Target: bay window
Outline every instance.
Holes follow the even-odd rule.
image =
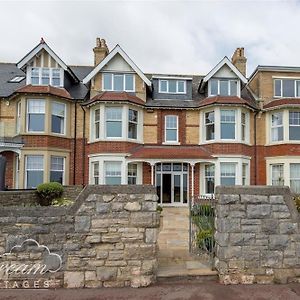
[[[235,110],[221,110],[221,139],[235,139],[235,126],[236,128],[235,119]]]
[[[138,121],[138,112],[136,110],[130,109],[128,111],[128,138],[133,139],[137,139],[137,135]]]
[[[39,184],[43,183],[44,175],[44,157],[41,155],[29,155],[25,156],[25,164],[26,188],[36,188]]]
[[[37,99],[27,100],[27,130],[30,132],[44,132],[45,128],[45,100]]]
[[[134,92],[134,74],[121,74],[115,73],[117,74],[109,73],[103,73],[103,81],[102,79],[103,86],[103,90],[106,91],[123,91]]]
[[[121,170],[122,162],[118,162],[112,161],[109,162],[107,161],[104,163],[105,167],[105,184],[110,185],[120,185],[121,183]]]
[[[206,140],[214,140],[215,138],[215,115],[214,111],[209,112],[205,113],[205,124]]]
[[[281,112],[276,112],[271,115],[271,141],[282,141],[283,139],[283,113]]]
[[[66,109],[66,105],[62,103],[54,102],[52,104],[51,127],[51,129],[52,133],[63,134],[65,134],[65,121]]]
[[[225,185],[226,186],[231,185],[235,185],[236,183],[236,163],[235,163],[224,162],[220,163],[220,173],[221,171],[220,181],[221,185]]]
[[[64,157],[56,156],[51,156],[50,161],[50,182],[57,182],[63,184],[64,184],[64,167],[65,159]]]
[[[272,185],[284,185],[284,164],[272,164],[271,167],[271,181]]]
[[[115,138],[122,137],[122,108],[120,107],[106,107],[105,116],[106,114],[106,137],[111,138]]]
[[[178,116],[174,115],[169,115],[165,116],[165,142],[178,142]]]

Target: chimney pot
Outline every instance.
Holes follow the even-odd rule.
[[[94,56],[94,64],[95,66],[99,64],[107,55],[109,51],[105,40],[98,37],[96,39],[96,47],[93,48]]]
[[[239,47],[241,48],[236,48],[235,52],[233,54],[232,58],[232,62],[239,71],[245,76],[246,76],[246,67],[247,59],[245,56],[244,51],[244,47]]]

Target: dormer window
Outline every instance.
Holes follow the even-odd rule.
[[[31,73],[30,78],[30,83],[33,85],[47,85],[58,86],[62,86],[62,73],[60,68],[40,68],[34,67],[30,69]]]
[[[134,74],[119,74],[107,73],[103,73],[103,81],[102,79],[103,86],[103,90],[106,91],[121,91],[134,92],[135,88],[134,83]]]
[[[179,94],[185,94],[186,92],[186,81],[184,80],[176,80],[172,79],[172,80],[161,79],[160,81],[159,79],[159,93]]]
[[[275,79],[274,82],[274,97],[300,97],[300,79],[294,80],[296,79]]]
[[[218,95],[223,96],[237,96],[239,95],[238,90],[238,80],[224,79],[211,79],[210,82],[210,86],[209,95],[212,96]]]

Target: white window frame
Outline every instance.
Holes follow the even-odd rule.
[[[270,140],[272,143],[281,142],[285,140],[285,136],[284,121],[284,112],[282,111],[275,111],[270,114]],[[280,114],[282,115],[281,120],[282,118],[282,122],[281,125],[273,125],[272,122],[272,116],[276,114]],[[273,130],[280,130],[278,129],[282,128],[283,135],[281,140],[273,140],[273,133],[272,135]]]
[[[187,83],[186,80],[177,79],[177,80],[175,79],[159,79],[159,93],[170,94],[186,94],[186,87]],[[169,89],[169,80],[175,81],[176,80],[176,92],[170,92]],[[167,83],[167,91],[162,91],[161,88],[161,82],[164,81]],[[183,92],[179,92],[178,89],[179,82],[183,82],[184,84],[184,90]]]
[[[228,141],[229,140],[233,141],[237,140],[237,127],[237,110],[232,108],[221,108],[220,111],[220,123],[219,121],[220,127],[220,140],[224,141]],[[227,124],[234,124],[235,131],[234,134],[234,138],[222,138],[222,123]],[[233,111],[234,113],[234,122],[230,121],[223,121],[221,120],[222,116],[222,111]]]
[[[236,108],[224,106],[225,107],[221,107],[209,108],[204,110],[200,112],[200,118],[199,135],[200,137],[199,144],[217,143],[240,143],[250,145],[250,111],[243,108]],[[221,110],[235,110],[235,139],[221,139]],[[206,132],[206,121],[205,114],[210,112],[214,112],[215,138],[207,141]],[[245,118],[246,116],[245,123],[246,127],[245,128],[245,140],[242,140],[242,136],[241,127],[242,127],[241,120],[242,113],[245,113]]]
[[[204,115],[204,124],[205,132],[204,130],[205,141],[214,141],[216,138],[216,118],[215,120],[216,115],[214,110],[212,110],[204,112],[203,117]],[[214,129],[214,138],[212,139],[208,139],[207,136],[207,127],[213,125]],[[213,113],[214,117],[214,121],[209,123],[206,122],[206,114],[210,114],[208,113]]]
[[[42,184],[45,180],[45,159],[44,155],[36,154],[29,154],[27,155],[26,153],[25,158],[25,188],[27,189],[28,178],[27,173],[29,171],[42,171],[43,173],[43,179]],[[42,157],[43,163],[43,169],[28,169],[27,165],[28,163],[28,157],[31,157],[34,156]]]
[[[234,165],[235,174],[234,177],[234,185],[237,185],[237,178],[238,174],[237,169],[237,163],[235,162],[220,162],[220,183],[222,186],[221,180],[222,182],[222,177],[225,178],[233,178],[233,176],[229,176],[229,175],[222,176],[222,165]]]
[[[64,156],[54,155],[50,155],[50,162],[49,166],[50,164],[49,173],[49,180],[50,182],[51,175],[51,171],[58,172],[62,172],[62,185],[65,185],[65,167],[66,163],[65,165],[66,158]],[[56,170],[52,169],[52,164],[51,162],[52,158],[62,158],[63,160],[63,170]]]
[[[127,138],[131,140],[137,140],[138,138],[138,133],[139,127],[138,129],[139,119],[139,114],[138,110],[136,110],[132,108],[128,108],[127,112],[128,114],[128,123]],[[129,126],[130,124],[134,124],[136,127],[136,138],[129,137]],[[137,121],[133,121],[129,119],[129,112],[131,111],[135,111],[137,114]]]
[[[104,91],[108,91],[123,92],[121,91],[130,92],[135,92],[135,74],[133,73],[119,73],[103,72],[103,74],[110,74],[111,76],[111,81],[112,79],[111,86],[112,84],[112,89],[105,89],[104,84],[104,76],[103,76],[102,77],[102,90]],[[123,78],[123,90],[115,90],[114,85],[114,77],[117,76],[122,76]],[[126,76],[132,76],[133,78],[133,89],[131,90],[126,89]]]
[[[26,104],[26,124],[26,129],[27,133],[45,133],[46,131],[46,118],[47,120],[46,114],[47,106],[46,108],[46,103],[45,99],[27,99]],[[30,113],[29,110],[29,102],[31,102],[32,101],[39,101],[44,103],[44,130],[42,131],[30,131],[29,128],[29,115],[32,114],[43,114],[41,113]]]
[[[54,101],[52,101],[51,104],[51,133],[55,135],[66,135],[66,131],[67,115],[67,105],[65,103]],[[63,118],[64,120],[63,133],[57,133],[52,131],[52,115],[54,115],[53,113],[53,104],[57,104],[65,106],[64,107],[64,114]],[[61,117],[62,116],[56,115],[55,116]]]
[[[287,78],[273,78],[273,97],[276,98],[300,98],[300,92],[298,96],[297,94],[297,82],[299,82],[300,84],[300,78],[294,79],[296,78],[291,78],[285,77]],[[294,80],[294,96],[283,96],[283,80]],[[275,81],[280,81],[280,87],[281,93],[280,95],[276,95],[276,88]]]
[[[240,80],[236,79],[228,78],[212,78],[209,80],[208,87],[208,96],[225,96],[223,97],[231,96],[235,96],[240,97]],[[228,95],[220,95],[220,82],[223,81],[228,81]],[[235,81],[237,84],[237,91],[236,95],[231,95],[231,81]],[[218,82],[217,87],[218,91],[217,94],[213,94],[212,92],[211,85],[212,81],[214,81],[214,80]]]
[[[124,122],[123,113],[124,110],[122,106],[106,106],[105,109],[105,137],[108,139],[122,139],[124,135],[123,134],[123,126]],[[120,122],[121,124],[121,136],[113,137],[107,135],[107,131],[108,127],[107,126],[107,122]],[[107,110],[108,108],[119,109],[121,110],[121,119],[107,119]]]
[[[179,123],[178,115],[167,115],[165,116],[164,131],[164,143],[169,144],[178,144],[179,142],[179,126],[178,121]],[[167,125],[167,119],[168,117],[172,117],[176,118],[176,128],[168,128]],[[176,139],[174,142],[173,140],[171,141],[167,140],[167,131],[169,130],[176,130]]]
[[[101,119],[101,111],[100,107],[93,110],[93,124],[94,140],[99,140],[101,136],[101,121],[100,123]],[[99,120],[96,119],[96,111],[100,112],[99,113]],[[98,128],[99,136],[97,136],[97,132],[96,128]]]
[[[135,185],[137,184],[138,170],[138,165],[135,163],[128,163],[127,166],[127,183],[128,185]],[[135,166],[136,170],[136,174],[134,175],[133,176],[130,172],[130,168],[131,166]],[[132,183],[130,184],[129,181],[130,178],[134,178],[135,179],[135,183]]]
[[[278,166],[282,167],[282,184],[280,184],[280,186],[284,186],[285,182],[285,175],[284,177],[285,169],[284,171],[285,167],[284,163],[273,163],[271,164],[270,165],[270,169],[271,181],[271,185],[274,186],[273,183],[273,167]]]
[[[204,163],[203,171],[204,175],[203,173],[204,183],[203,187],[204,189],[204,194],[206,195],[210,195],[214,194],[216,185],[216,167],[214,163],[209,163],[211,164],[206,163],[205,165]],[[207,179],[210,179],[208,178],[213,178],[214,182],[214,192],[212,193],[208,193],[208,191],[206,189],[206,183]],[[212,166],[214,167],[214,171],[213,176],[207,176],[206,173],[206,167],[209,167],[207,166]]]
[[[107,177],[118,178],[120,178],[120,184],[122,184],[122,163],[121,161],[117,161],[111,160],[109,161],[104,161],[104,170],[103,168],[104,174],[103,173],[104,179],[104,181],[107,186],[106,179]],[[120,168],[120,175],[107,175],[107,168],[108,164],[112,164],[116,165],[118,164]]]
[[[95,161],[91,163],[92,169],[91,167],[92,175],[93,175],[92,177],[93,181],[92,179],[92,184],[97,185],[101,184],[100,183],[100,166],[99,161]],[[96,174],[96,165],[98,169],[98,174]]]
[[[38,67],[30,67],[28,71],[28,75],[27,77],[28,79],[27,84],[37,85],[46,86],[48,85],[56,87],[63,87],[64,83],[64,79],[63,74],[64,76],[64,71],[62,68]],[[44,69],[49,69],[49,84],[43,84],[42,81],[42,70]],[[60,78],[60,84],[58,85],[53,85],[53,76],[54,70],[59,70]],[[32,81],[32,69],[37,69],[38,71],[38,84],[33,84]]]
[[[21,115],[22,105],[21,101],[18,101],[17,104],[16,122],[16,132],[18,135],[21,131]]]

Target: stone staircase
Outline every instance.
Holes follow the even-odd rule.
[[[189,207],[164,207],[161,214],[160,225],[160,231],[158,237],[158,279],[166,278],[179,277],[204,276],[208,279],[216,279],[217,272],[211,270],[211,267],[197,257],[190,254],[189,251]]]

